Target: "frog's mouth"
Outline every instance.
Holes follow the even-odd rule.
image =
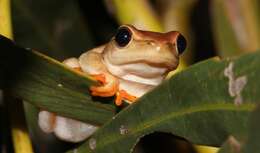
[[[137,63],[145,63],[150,66],[160,68],[166,68],[170,70],[168,71],[176,69],[179,63],[179,62],[175,60],[175,61],[168,62],[171,61],[167,59],[165,60],[163,61],[165,62],[157,62],[149,60],[138,61]]]
[[[161,54],[154,55],[156,54],[147,54],[144,56],[143,57],[143,53],[139,54],[133,53],[122,54],[118,53],[114,54],[109,53],[104,55],[104,60],[108,63],[119,66],[128,65],[132,65],[134,64],[139,65],[144,64],[148,65],[152,67],[161,68],[166,68],[170,71],[176,69],[179,63],[179,57],[174,55],[175,54],[159,55]]]
[[[130,63],[119,65],[114,65],[108,61],[104,60],[104,62],[109,72],[115,76],[116,76],[119,78],[126,80],[140,83],[150,85],[156,85],[160,83],[165,76],[169,70],[168,68],[159,66],[160,65],[150,65],[149,63],[145,62],[146,63],[141,62],[137,63]]]
[[[123,78],[127,76],[134,76],[136,77],[149,79],[154,78],[160,78],[164,76],[170,71],[176,69],[176,68],[178,65],[178,60],[175,61],[168,64],[167,62],[163,61],[162,63],[158,62],[154,62],[154,60],[140,59],[136,60],[132,60],[129,62],[122,62],[119,64],[114,64],[112,60],[112,62],[107,58],[104,55],[104,59],[103,61],[104,63],[107,67],[110,72],[114,75],[120,78]]]

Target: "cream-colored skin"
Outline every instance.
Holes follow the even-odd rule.
[[[129,25],[125,25],[120,28],[126,28],[131,32],[132,36],[130,41],[126,46],[122,47],[119,46],[114,37],[106,44],[83,53],[79,58],[71,58],[64,61],[65,64],[72,68],[81,70],[82,71],[93,76],[99,80],[103,77],[104,78],[102,86],[96,86],[90,88],[93,96],[98,96],[107,97],[115,95],[119,99],[116,105],[120,105],[122,100],[131,103],[137,98],[141,96],[162,82],[169,71],[176,69],[179,62],[179,56],[176,43],[177,39],[180,34],[178,32],[158,33],[139,30]],[[39,124],[43,131],[50,133],[51,131],[60,138],[66,141],[77,142],[84,140],[94,132],[99,127],[62,117],[60,117],[45,111],[39,112]],[[126,96],[120,92],[125,90]]]

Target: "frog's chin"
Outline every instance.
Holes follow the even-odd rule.
[[[141,53],[126,52],[116,51],[111,51],[109,52],[105,52],[103,55],[104,59],[110,63],[114,65],[127,65],[132,64],[141,63],[149,65],[153,67],[163,68],[167,68],[170,70],[174,70],[178,66],[179,58],[178,56],[170,53],[166,53],[158,54],[160,53],[147,52],[147,54]]]

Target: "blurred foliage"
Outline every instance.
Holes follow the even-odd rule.
[[[253,52],[260,47],[260,41],[259,16],[260,12],[259,7],[259,1],[258,3],[254,0],[249,0],[245,1],[239,0],[238,1],[234,0],[213,0],[211,5],[213,28],[214,33],[219,55],[225,57],[229,56],[233,56],[248,52]]]
[[[23,109],[22,105],[16,104],[18,100],[15,100],[10,96],[8,92],[3,92],[0,88],[0,112],[1,116],[0,121],[1,125],[3,124],[3,128],[2,125],[0,133],[4,133],[0,136],[0,150],[4,152],[13,152],[13,151],[17,153],[32,153],[33,151],[31,140],[29,134],[27,127],[27,125],[25,121]],[[13,38],[11,19],[10,2],[9,0],[1,0],[0,3],[0,34],[11,39]],[[2,73],[4,72],[2,67],[0,72],[0,87],[2,87],[6,82],[5,77],[3,77]],[[4,50],[0,49],[2,53],[6,51]],[[2,99],[4,99],[5,103],[2,102]],[[1,62],[3,61],[1,58]],[[13,113],[13,111],[15,112],[17,113]]]
[[[156,5],[158,8],[160,17],[161,15],[161,20],[163,24],[164,28],[164,31],[170,31],[172,30],[179,31],[184,35],[188,42],[188,46],[187,46],[186,50],[182,56],[181,60],[187,65],[187,64],[191,64],[192,56],[192,50],[194,47],[193,37],[192,30],[191,17],[194,10],[195,6],[198,2],[197,0],[187,0],[179,1],[173,0],[175,1],[166,0],[162,1],[160,0],[156,0]]]
[[[12,29],[11,22],[10,5],[10,1],[8,0],[1,0],[0,3],[0,34],[1,34],[9,38],[12,38]]]
[[[260,48],[260,4],[259,0],[211,0],[207,1],[201,0],[109,0],[87,1],[77,0],[73,1],[65,0],[48,1],[44,0],[12,0],[12,12],[13,32],[15,41],[22,46],[32,48],[61,61],[72,56],[78,57],[83,52],[89,49],[105,43],[110,40],[117,28],[121,24],[132,24],[142,29],[165,32],[165,31],[178,30],[186,37],[188,44],[186,51],[182,57],[181,65],[189,65],[194,63],[214,56],[218,56],[227,58],[246,53],[255,51]],[[26,117],[32,134],[36,152],[62,152],[73,146],[61,142],[52,136],[48,136],[42,133],[37,126],[37,119],[36,117],[38,110],[34,105],[26,104]],[[1,20],[2,15],[9,15],[10,11],[6,7],[2,8],[6,4],[7,0],[0,0],[0,33],[8,33],[9,39],[11,36],[11,25],[9,20]],[[3,80],[2,75],[0,75],[0,82],[1,88]],[[0,69],[1,74],[3,69]]]
[[[140,29],[146,30],[159,32],[163,32],[164,31],[161,23],[160,22],[155,10],[153,9],[152,8],[148,0],[123,0],[125,1],[119,0],[105,0],[108,9],[116,18],[120,25],[121,24],[130,24]],[[141,9],[141,14],[140,12]]]
[[[93,46],[93,41],[91,37],[91,33],[87,26],[87,22],[84,18],[80,11],[76,1],[66,0],[49,1],[41,0],[36,1],[26,0],[13,0],[12,2],[14,37],[15,41],[19,44],[42,51],[50,56],[54,57],[61,60],[68,57],[74,56],[78,56],[82,52],[87,49]]]

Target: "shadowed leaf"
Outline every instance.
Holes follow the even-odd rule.
[[[45,109],[52,112],[83,121],[99,125],[111,118],[115,112],[115,108],[111,105],[93,101],[89,93],[89,86],[93,85],[94,81],[84,74],[73,70],[65,66],[59,62],[44,55],[38,52],[21,48],[16,46],[9,40],[1,36],[0,38],[1,62],[1,69],[4,68],[5,88],[8,88],[15,96],[27,101],[42,109]]]
[[[260,109],[259,104],[258,106],[251,114],[249,120],[249,125],[247,129],[244,129],[245,133],[242,137],[238,138],[232,137],[234,136],[229,136],[229,137],[226,141],[221,147],[220,151],[217,153],[249,153],[258,152],[260,148],[259,144],[260,136],[259,127],[260,129],[260,122],[259,117],[260,113]]]

